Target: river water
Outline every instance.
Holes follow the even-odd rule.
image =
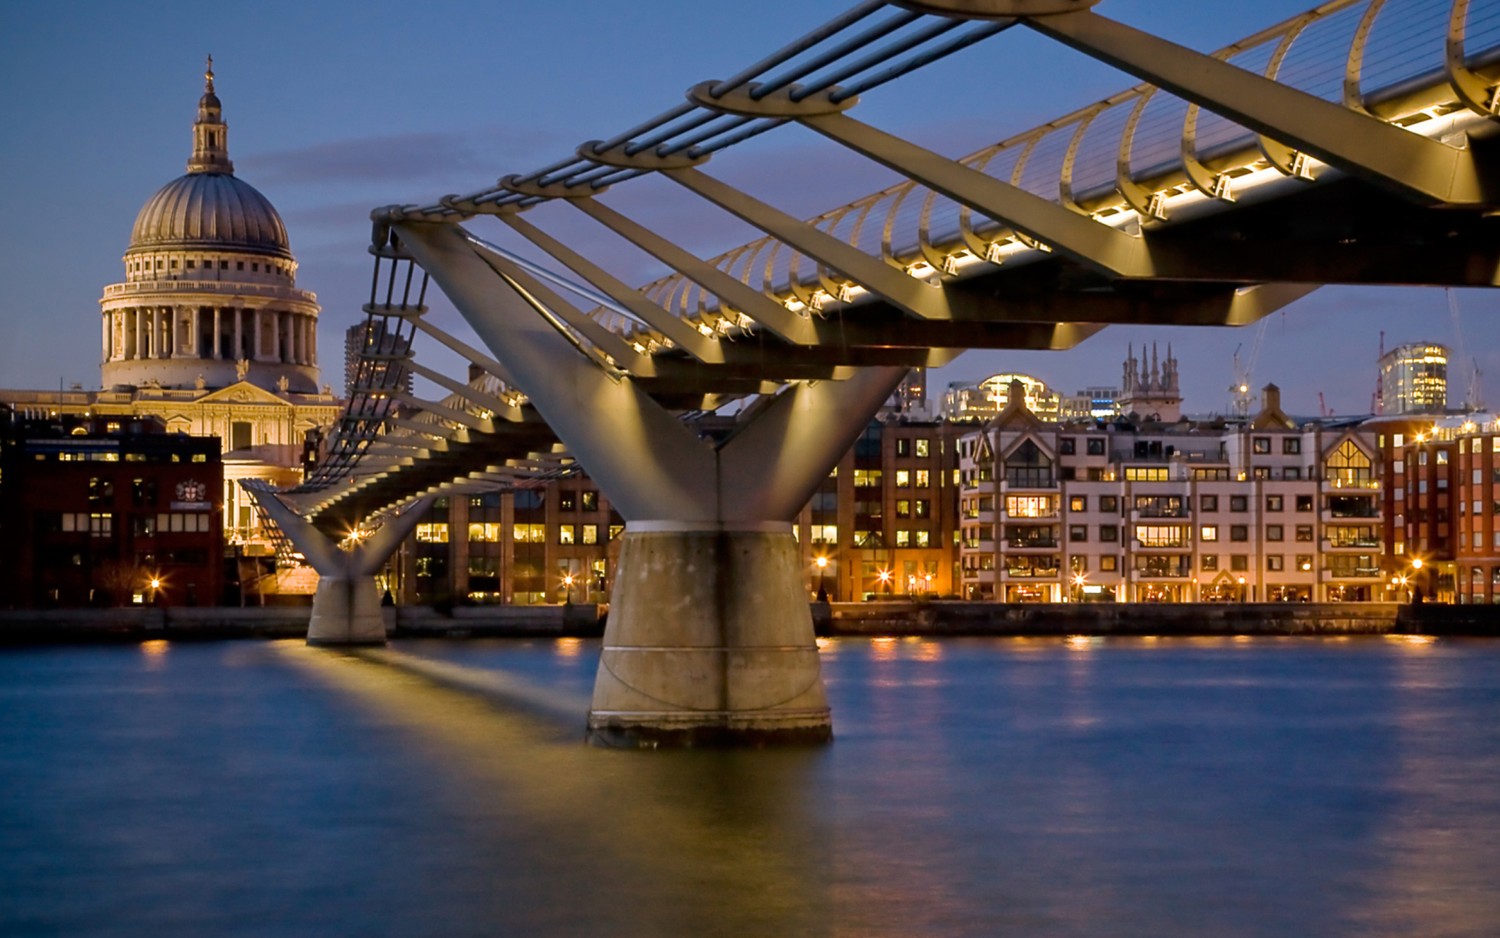
[[[278,642],[7,649],[0,653],[0,936],[986,935],[1500,935],[1500,642],[1397,639],[831,640],[822,647],[838,740],[820,750],[644,753],[590,749],[579,741],[599,646],[579,640],[402,642],[382,661]],[[437,686],[400,664],[444,662],[493,679],[504,700]]]

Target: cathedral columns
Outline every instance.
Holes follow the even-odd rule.
[[[234,328],[233,351],[232,358],[237,361],[245,357],[244,352],[242,322],[242,309],[235,307],[233,310]]]
[[[221,314],[223,310],[219,307],[215,306],[213,309],[213,340],[212,345],[211,358],[217,360],[222,358],[222,344],[223,340],[222,323]]]

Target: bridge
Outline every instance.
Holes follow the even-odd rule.
[[[322,576],[307,637],[328,644],[383,641],[373,576],[434,494],[476,486],[527,486],[583,465],[627,520],[588,727],[593,741],[643,745],[826,740],[832,730],[790,521],[911,367],[943,365],[968,348],[1067,349],[1113,323],[1244,326],[1327,284],[1495,286],[1500,270],[1496,84],[1500,82],[1500,0],[1334,0],[1210,54],[1185,48],[1098,13],[1095,0],[905,0],[863,3],[727,77],[705,79],[659,116],[474,192],[372,211],[374,267],[359,385],[318,469],[297,489],[255,496]],[[1030,29],[1118,68],[1142,83],[956,160],[852,117],[862,96],[955,52],[1001,55],[1011,29]],[[804,220],[784,212],[708,172],[713,155],[787,124],[798,124],[900,174],[900,184]],[[654,173],[765,234],[760,239],[707,259],[607,204],[610,188]],[[661,262],[671,275],[635,289],[525,216],[541,203],[565,204]],[[455,305],[484,347],[469,345],[424,318],[432,281]],[[462,355],[476,376],[463,381],[416,362],[417,335]],[[483,239],[478,224],[499,224],[556,261],[545,267]],[[399,388],[403,367],[449,392],[442,401],[423,401]],[[696,418],[715,411],[733,423],[728,433],[699,434]]]

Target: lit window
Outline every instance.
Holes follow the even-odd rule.
[[[449,538],[448,523],[422,523],[417,525],[416,532],[416,538],[417,542],[434,543],[448,543]]]
[[[1200,540],[1204,542],[1214,542],[1218,540],[1218,525],[1203,525],[1200,530]]]

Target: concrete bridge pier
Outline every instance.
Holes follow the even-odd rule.
[[[387,640],[379,593],[374,575],[416,525],[431,497],[425,497],[407,506],[401,513],[391,517],[367,539],[360,539],[349,549],[341,549],[340,544],[308,522],[265,487],[244,486],[319,575],[307,636],[308,645],[384,645]]]
[[[393,226],[402,246],[430,274],[573,455],[589,472],[627,521],[588,723],[588,739],[595,744],[645,747],[816,743],[831,739],[831,720],[822,681],[799,548],[790,530],[792,520],[906,374],[905,367],[848,368],[835,380],[791,382],[747,409],[724,441],[707,440],[652,398],[631,375],[606,372],[555,324],[561,319],[535,308],[536,291],[522,292],[526,274],[456,225],[404,221]]]
[[[821,743],[831,739],[831,716],[824,690],[797,545],[787,524],[698,526],[659,522],[635,522],[625,532],[588,723],[588,739],[597,744],[626,746]]]

